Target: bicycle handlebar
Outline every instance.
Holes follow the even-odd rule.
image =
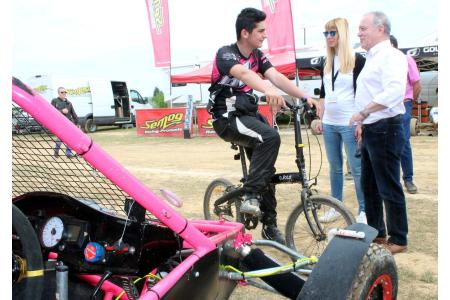
[[[305,107],[306,109],[306,113],[308,114],[315,115],[315,114],[307,104],[307,99],[302,97],[303,98],[299,98],[302,103],[301,104],[301,105],[292,104],[285,100],[286,105],[289,109],[293,110],[298,109],[302,107]],[[262,96],[258,99],[262,102],[267,102],[266,100],[266,96]]]

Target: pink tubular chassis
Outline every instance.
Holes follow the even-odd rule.
[[[12,257],[13,299],[72,299],[145,299],[149,300],[170,299],[228,299],[238,282],[244,282],[282,295],[290,299],[395,299],[397,292],[397,272],[395,262],[386,249],[371,243],[377,234],[376,230],[364,224],[352,224],[347,229],[364,233],[356,239],[336,235],[330,242],[318,261],[316,257],[305,257],[285,246],[272,241],[252,239],[252,235],[244,233],[244,224],[224,221],[188,220],[172,208],[111,157],[89,137],[38,94],[13,77],[12,98],[13,137],[12,142],[13,178],[12,221]],[[292,262],[282,266],[258,248],[251,248],[259,245],[270,246],[290,256]],[[77,155],[59,155],[59,147],[54,146],[61,141]]]

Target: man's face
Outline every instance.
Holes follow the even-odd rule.
[[[261,48],[265,39],[267,38],[266,30],[264,21],[257,23],[255,28],[253,29],[251,33],[249,33],[244,30],[247,34],[246,33],[248,43],[255,49],[257,48]]]
[[[67,91],[64,89],[60,89],[58,92],[58,94],[61,99],[65,99],[66,97]]]
[[[383,40],[384,36],[384,27],[379,25],[378,26],[374,25],[374,15],[370,14],[363,17],[360,23],[359,28],[358,36],[360,39],[361,47],[368,51],[374,46]]]

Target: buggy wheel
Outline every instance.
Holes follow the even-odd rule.
[[[391,253],[386,249],[380,245],[375,244],[371,244],[367,252],[362,261],[358,271],[355,275],[350,293],[347,297],[348,300],[353,299],[359,300],[372,299],[389,300],[397,298],[398,286],[398,277],[396,263]]]
[[[354,217],[348,209],[344,206],[342,202],[329,196],[319,195],[312,195],[305,202],[307,214],[306,217],[302,202],[290,213],[286,226],[286,238],[287,246],[305,256],[315,256],[319,257],[323,252],[328,244],[327,234],[331,228],[345,228],[349,225],[355,223]],[[333,217],[326,219],[333,213],[333,209],[335,213]]]
[[[44,280],[43,262],[40,244],[33,228],[27,217],[13,203],[12,208],[12,274],[13,280],[12,293],[13,299],[24,299],[29,300],[36,299],[40,300],[42,295]]]
[[[241,216],[239,212],[241,202],[239,198],[234,198],[218,206],[219,212],[214,210],[216,209],[214,205],[215,201],[227,193],[234,186],[231,182],[225,179],[220,178],[215,180],[210,183],[206,190],[204,198],[203,207],[205,219],[210,220],[219,220],[219,213],[222,219],[229,221],[233,221],[242,222]]]

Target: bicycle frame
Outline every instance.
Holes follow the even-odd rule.
[[[304,154],[303,150],[304,146],[301,134],[301,110],[307,107],[306,99],[301,99],[302,103],[300,104],[291,104],[287,103],[288,108],[290,109],[294,116],[294,125],[295,143],[296,157],[295,162],[299,172],[277,173],[272,176],[271,183],[275,184],[294,183],[300,183],[302,187],[301,194],[301,200],[306,218],[309,226],[315,235],[325,236],[326,235],[321,226],[315,226],[308,213],[309,206],[307,204],[307,197],[311,194],[310,187],[317,184],[317,179],[311,185],[306,174],[306,170]],[[236,197],[240,197],[244,194],[243,187],[233,189],[231,192],[228,192],[215,201],[214,205],[216,208],[220,205]],[[241,164],[243,175],[241,182],[245,182],[248,175],[244,146],[232,144],[232,149],[239,149],[239,153],[235,158],[239,156]],[[313,210],[314,224],[320,224],[317,214]],[[319,232],[316,231],[318,227]]]

